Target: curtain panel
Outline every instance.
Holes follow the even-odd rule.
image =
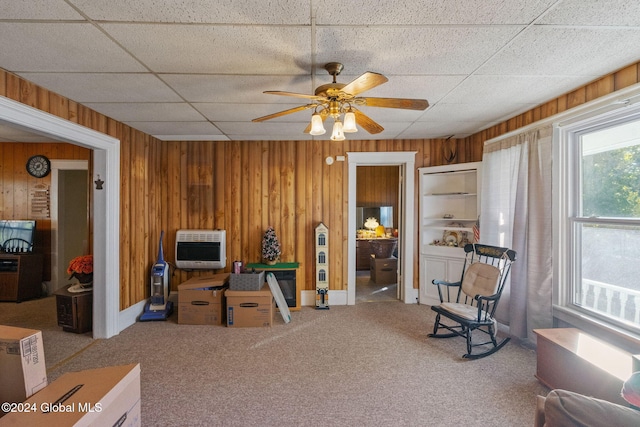
[[[552,130],[550,126],[525,132],[486,144],[483,153],[481,214],[480,219],[480,242],[510,248],[517,252],[517,260],[512,267],[510,283],[505,289],[495,316],[499,322],[508,325],[510,334],[521,339],[536,341],[532,329],[552,327],[552,213],[551,205],[552,195],[552,161],[551,156]]]

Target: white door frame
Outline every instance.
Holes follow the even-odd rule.
[[[347,235],[348,255],[347,261],[348,275],[347,304],[354,305],[356,294],[356,220],[357,166],[400,166],[404,180],[400,210],[401,214],[399,235],[400,271],[398,287],[400,291],[400,299],[407,303],[417,303],[418,290],[413,288],[414,246],[414,234],[413,230],[414,220],[415,158],[417,152],[397,151],[399,152],[348,152],[348,231]]]
[[[93,303],[93,338],[108,338],[120,332],[119,320],[120,316],[119,238],[120,204],[120,141],[117,139],[5,97],[0,96],[0,122],[62,142],[67,142],[93,150],[93,182],[99,178],[104,181],[103,190],[97,190],[92,185],[93,199],[93,228],[94,232],[93,243],[94,269]]]

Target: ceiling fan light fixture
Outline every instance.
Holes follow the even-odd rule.
[[[353,133],[358,131],[358,130],[356,126],[356,120],[355,115],[352,111],[348,111],[345,115],[344,117],[343,132],[348,133]]]
[[[331,140],[336,141],[340,141],[345,140],[345,137],[343,129],[343,123],[338,120],[336,120],[334,124],[332,134],[330,138]]]
[[[312,114],[311,123],[311,129],[309,133],[312,135],[316,136],[317,135],[321,135],[326,133],[326,131],[323,125],[323,121],[321,115],[317,113]]]

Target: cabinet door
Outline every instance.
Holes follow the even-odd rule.
[[[433,305],[437,305],[440,303],[437,289],[438,288],[432,284],[433,279],[442,280],[447,280],[446,276],[448,267],[446,259],[434,257],[421,256],[421,277],[419,295],[420,304]]]
[[[464,263],[464,260],[453,258],[444,258],[425,256],[421,256],[421,278],[419,295],[420,303],[428,305],[438,305],[440,302],[437,287],[432,284],[432,280],[443,280],[451,282],[455,282],[460,280]]]
[[[462,271],[464,264],[464,260],[454,259],[447,259],[447,271],[446,280],[451,282],[460,281],[462,277]]]

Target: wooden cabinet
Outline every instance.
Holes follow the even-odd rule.
[[[68,286],[55,292],[56,300],[56,305],[58,325],[62,327],[64,331],[78,333],[84,333],[92,330],[92,318],[93,296],[92,291],[73,293],[68,291]]]
[[[373,252],[371,246],[370,241],[365,239],[356,239],[356,270],[369,270],[370,268],[371,256]]]
[[[473,226],[478,220],[480,201],[481,177],[481,162],[419,168],[420,250],[420,284],[419,299],[422,304],[434,305],[439,303],[437,289],[432,284],[433,279],[452,281],[460,280],[464,257],[464,244],[474,242]]]
[[[13,301],[17,302],[42,296],[42,288],[43,258],[41,254],[2,254],[0,257],[0,301]]]

